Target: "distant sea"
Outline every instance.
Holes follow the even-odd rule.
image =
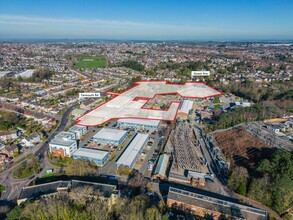
[[[0,42],[6,42],[27,43],[180,43],[178,44],[186,43],[190,44],[191,43],[196,43],[194,44],[201,43],[250,43],[281,44],[293,44],[293,40],[225,40],[218,40],[210,41],[212,40],[207,41],[203,40],[130,40],[123,40],[101,39],[28,39],[14,38],[16,39],[10,38],[0,38]]]

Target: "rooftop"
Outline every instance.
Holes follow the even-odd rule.
[[[51,140],[50,144],[59,145],[67,147],[69,147],[74,143],[76,143],[76,140],[73,140],[69,138],[67,133],[69,132],[67,132],[62,132],[55,136],[56,137],[52,140]],[[73,134],[75,133],[71,133],[71,132],[69,133]]]
[[[139,133],[137,133],[125,150],[117,161],[116,163],[119,165],[121,165],[121,164],[125,166],[131,167],[131,165],[142,148],[143,148],[144,144],[148,138],[149,136],[150,135]]]
[[[72,126],[69,130],[71,132],[77,131],[81,131],[87,126],[76,125]]]
[[[28,78],[32,76],[35,70],[33,69],[30,69],[26,70],[15,75],[18,77]]]
[[[80,148],[72,154],[74,155],[72,156],[78,156],[91,158],[99,160],[101,160],[110,152],[101,150],[93,149],[84,148]]]
[[[112,119],[131,118],[150,119],[159,120],[174,121],[179,106],[179,102],[172,102],[168,110],[164,111],[160,110],[147,109],[143,107],[149,99],[159,94],[177,94],[183,97],[198,98],[205,98],[222,94],[222,93],[202,83],[187,83],[183,85],[174,84],[170,84],[165,81],[138,81],[134,87],[118,95],[112,99],[82,116],[77,119],[79,125],[93,126],[102,124]]]
[[[187,114],[188,114],[191,109],[192,109],[193,103],[192,101],[188,100],[184,100],[181,105],[179,111],[180,112]]]
[[[71,132],[67,132],[63,131],[61,132],[55,136],[57,137],[64,138],[68,139],[66,138],[71,139],[74,134],[75,137],[75,133]]]
[[[111,195],[116,188],[116,186],[114,185],[91,182],[76,180],[73,180],[69,181],[56,181],[48,183],[31,186],[23,187],[20,194],[19,199],[27,199],[29,198],[34,199],[38,198],[43,195],[55,193],[57,193],[59,188],[67,188],[67,189],[71,188],[75,188],[87,186],[93,187],[95,191],[99,191],[103,193],[105,197],[107,197]]]
[[[131,118],[127,118],[125,119],[119,119],[118,122],[128,123],[135,124],[143,125],[154,126],[158,126],[160,122],[159,120],[154,120],[138,119]]]
[[[116,186],[114,185],[109,184],[105,184],[93,182],[84,181],[76,180],[72,180],[71,182],[71,186],[72,188],[88,186],[92,187],[95,190],[93,191],[97,191],[102,192],[104,197],[108,197],[116,190]]]
[[[248,219],[266,219],[266,215],[267,215],[266,211],[249,206],[240,203],[236,200],[232,198],[209,192],[197,189],[193,189],[189,191],[173,187],[170,187],[168,195],[168,199],[174,200],[175,201],[179,201],[188,204],[203,208],[213,211],[221,213],[227,214],[234,217]]]
[[[109,128],[104,128],[102,129],[97,133],[92,137],[98,139],[102,139],[118,141],[128,132],[124,130],[111,129]]]
[[[36,198],[42,195],[54,193],[56,193],[58,188],[61,186],[62,188],[67,187],[69,186],[70,182],[71,181],[54,181],[56,182],[47,183],[33,186],[23,187],[20,194],[19,199],[32,198]]]
[[[166,176],[165,175],[166,172],[169,159],[169,158],[166,154],[162,154],[161,156],[160,154],[159,160],[156,167],[154,174],[158,174],[162,176]]]

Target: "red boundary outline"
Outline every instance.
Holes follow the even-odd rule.
[[[176,101],[172,101],[169,106],[167,110],[161,110],[146,108],[144,108],[145,104],[151,99],[152,99],[156,96],[161,95],[172,95],[176,94],[184,98],[202,98],[202,99],[219,96],[225,93],[223,93],[216,89],[202,82],[194,82],[188,81],[183,84],[174,84],[166,80],[140,80],[134,82],[134,86],[131,87],[122,92],[114,92],[108,91],[104,93],[106,94],[115,96],[113,98],[107,101],[102,104],[97,106],[88,112],[76,118],[77,123],[76,124],[78,125],[90,127],[98,126],[106,123],[112,120],[125,119],[130,118],[134,119],[151,120],[156,120],[169,121],[171,122],[175,120],[177,116],[180,105],[180,102]],[[140,82],[165,82],[165,84],[167,84],[183,86],[187,84],[202,84],[206,86],[219,93],[219,94],[208,96],[201,97],[197,96],[182,96],[179,92],[163,93],[156,93],[152,98],[144,97],[135,96],[133,100],[135,99],[139,100],[143,99],[148,101],[140,108],[143,109],[158,111],[169,111],[170,108],[173,103],[175,104],[179,104],[176,110],[176,114],[175,114],[173,119],[169,120],[160,119],[152,118],[130,117],[125,117],[111,118],[104,122],[100,124],[89,125],[81,124],[80,122],[82,117],[94,111],[98,108],[104,105],[118,96],[138,86]]]

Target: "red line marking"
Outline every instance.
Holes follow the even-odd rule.
[[[180,102],[176,101],[172,101],[169,106],[167,110],[160,110],[156,109],[144,108],[145,104],[151,99],[158,95],[172,95],[176,94],[184,98],[199,98],[206,99],[222,95],[223,93],[216,89],[202,82],[194,82],[188,81],[183,84],[173,84],[166,80],[141,80],[134,82],[134,86],[131,87],[122,92],[117,92],[117,93],[109,91],[105,92],[105,94],[114,95],[115,97],[94,108],[90,111],[81,116],[77,117],[76,119],[77,123],[75,124],[79,125],[86,126],[90,127],[97,126],[104,124],[112,120],[131,118],[132,119],[153,120],[157,120],[168,121],[173,122],[176,118],[180,106]],[[80,123],[82,117],[94,111],[98,108],[104,105],[118,96],[138,86],[140,82],[165,82],[165,84],[183,86],[187,84],[201,84],[206,86],[219,93],[219,94],[201,97],[199,96],[184,96],[179,93],[180,92],[161,93],[157,93],[150,98],[148,97],[140,97],[138,96],[133,99],[133,101],[143,100],[147,100],[148,101],[142,105],[141,109],[168,112],[172,104],[178,103],[178,108],[177,106],[176,112],[173,119],[169,120],[169,119],[146,118],[140,117],[117,117],[111,118],[99,124],[89,125],[87,125]]]

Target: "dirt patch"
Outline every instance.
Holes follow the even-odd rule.
[[[245,131],[244,127],[237,127],[230,130],[216,133],[213,135],[216,141],[222,152],[228,161],[230,161],[230,168],[236,165],[244,167],[251,171],[251,170],[255,169],[258,164],[261,160],[265,158],[269,158],[274,150],[268,145]]]

